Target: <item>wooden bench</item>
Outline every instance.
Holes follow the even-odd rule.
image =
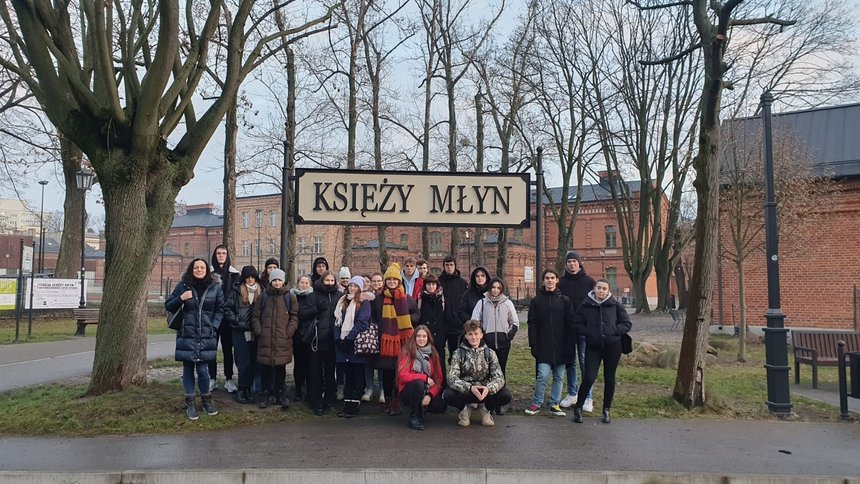
[[[77,323],[77,328],[75,336],[85,336],[85,329],[87,324],[98,324],[99,316],[99,308],[79,308],[77,309],[73,309],[73,316]]]
[[[860,351],[860,333],[848,331],[802,330],[791,330],[791,335],[795,364],[795,384],[799,384],[800,380],[799,368],[801,363],[808,364],[812,366],[812,380],[813,388],[818,388],[818,366],[838,366],[837,349],[837,342],[841,340],[846,343],[846,353]]]

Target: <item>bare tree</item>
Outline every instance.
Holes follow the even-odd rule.
[[[640,61],[645,65],[665,64],[701,50],[705,79],[701,94],[698,136],[698,151],[693,161],[696,177],[695,183],[698,199],[695,239],[696,249],[690,291],[690,301],[684,331],[673,397],[687,408],[702,405],[705,400],[705,359],[713,296],[717,249],[719,210],[719,173],[720,169],[719,150],[721,98],[728,69],[725,58],[729,43],[729,28],[734,27],[772,24],[783,27],[793,25],[793,20],[774,17],[765,12],[761,17],[737,15],[736,10],[745,0],[728,0],[724,2],[701,0],[683,0],[675,2],[642,4],[633,0],[627,1],[644,11],[665,8],[682,8],[689,14],[698,34],[698,39],[674,55],[661,59]]]
[[[762,157],[762,136],[757,123],[738,120],[724,124],[721,143],[722,180],[721,209],[725,223],[721,231],[722,255],[735,264],[738,280],[739,329],[741,335],[745,335],[747,330],[746,305],[745,262],[751,254],[764,254],[765,250],[763,201],[765,197],[764,165]],[[813,173],[815,160],[798,136],[788,129],[782,128],[774,132],[774,174],[780,244],[780,252],[784,254],[800,249],[809,241],[820,235],[822,214],[820,209],[823,201],[839,190],[831,178]],[[738,361],[746,361],[746,338],[742,337],[739,340]]]
[[[286,35],[292,40],[311,34],[313,27],[327,19],[325,15],[288,32],[262,30],[273,9],[257,7],[253,0],[241,1],[233,7],[217,1],[206,7],[188,1],[183,10],[176,0],[163,0],[155,4],[94,3],[64,4],[12,1],[20,31],[5,18],[16,63],[3,62],[26,82],[53,123],[89,157],[101,184],[106,214],[106,252],[105,289],[102,301],[90,393],[98,394],[146,382],[146,305],[147,279],[173,218],[173,204],[179,190],[191,179],[197,161],[247,74],[279,50],[270,43]],[[226,45],[224,90],[198,117],[192,101],[208,65],[211,43],[220,38]],[[177,133],[175,142],[168,141],[181,122],[185,131]],[[75,40],[78,32],[83,36],[80,43]]]

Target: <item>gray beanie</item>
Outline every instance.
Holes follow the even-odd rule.
[[[273,281],[277,279],[285,282],[286,280],[286,276],[284,271],[280,269],[273,269],[269,274],[269,281]]]
[[[342,267],[341,267],[339,272],[338,275],[338,279],[348,278],[352,278],[349,268],[345,266],[344,266]]]
[[[578,253],[572,250],[567,252],[565,259],[566,261],[569,260],[573,259],[577,260],[582,266],[582,261]]]

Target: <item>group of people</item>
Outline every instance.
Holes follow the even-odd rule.
[[[323,415],[341,399],[344,403],[337,416],[349,418],[359,415],[362,402],[377,400],[389,416],[409,411],[408,427],[423,431],[426,412],[442,413],[450,406],[459,409],[458,425],[470,426],[472,411],[478,409],[482,425],[494,426],[493,414],[502,415],[512,396],[505,383],[508,355],[520,325],[515,306],[505,294],[505,283],[483,267],[474,268],[468,281],[461,276],[453,256],[445,257],[441,275],[430,275],[426,261],[406,257],[402,267],[394,262],[382,273],[353,276],[347,266],[334,273],[324,257],[315,259],[310,274],[299,276],[291,289],[276,259],[267,259],[262,275],[250,264],[239,271],[232,267],[227,247],[218,245],[209,261],[194,259],[164,306],[169,313],[181,312],[182,323],[176,337],[176,360],[183,362],[183,385],[187,418],[197,420],[195,382],[199,390],[203,410],[210,416],[219,413],[211,402],[217,379],[216,352],[220,341],[224,357],[225,388],[240,404],[275,405],[288,410],[291,401],[306,400],[315,415]],[[550,372],[554,375],[549,405],[551,414],[565,415],[562,407],[574,406],[574,420],[582,423],[582,412],[592,412],[591,389],[602,360],[605,378],[603,422],[608,423],[614,388],[614,375],[621,353],[620,338],[632,325],[623,307],[612,298],[607,281],[595,281],[585,274],[579,255],[569,251],[564,276],[549,268],[542,275],[543,287],[529,305],[528,336],[536,372],[534,399],[525,412],[531,416],[540,412]],[[286,367],[292,361],[295,386],[291,395],[285,391]],[[567,373],[568,395],[561,399],[563,373]],[[577,386],[576,357],[584,374]],[[233,364],[238,370],[237,382],[233,382]],[[380,385],[378,398],[374,399],[377,379]]]

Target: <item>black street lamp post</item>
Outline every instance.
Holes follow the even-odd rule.
[[[80,259],[81,266],[80,277],[80,295],[79,308],[86,308],[85,281],[85,244],[86,222],[86,193],[91,188],[95,174],[84,165],[76,174],[76,181],[77,187],[81,192],[82,201],[81,212],[81,236]]]
[[[764,163],[766,191],[766,197],[764,207],[765,215],[767,284],[768,290],[768,308],[766,318],[767,327],[763,329],[765,337],[767,388],[767,404],[769,412],[778,416],[788,416],[792,413],[791,409],[789,385],[789,369],[787,351],[787,330],[784,326],[785,316],[781,310],[779,274],[777,209],[775,198],[773,164],[773,147],[771,117],[772,94],[768,90],[760,96],[763,110]],[[741,334],[741,338],[746,336]]]
[[[39,247],[39,254],[38,273],[44,273],[44,262],[43,264],[44,256],[44,199],[45,187],[48,183],[48,180],[42,180],[38,182],[41,186],[41,194],[40,217]]]
[[[262,253],[261,246],[261,229],[263,221],[263,216],[262,218],[263,210],[257,207],[256,212],[257,237],[257,267],[261,267],[261,257]]]
[[[471,233],[470,229],[465,231],[465,236],[467,248],[468,259],[468,274],[471,274],[472,269],[471,244]]]

